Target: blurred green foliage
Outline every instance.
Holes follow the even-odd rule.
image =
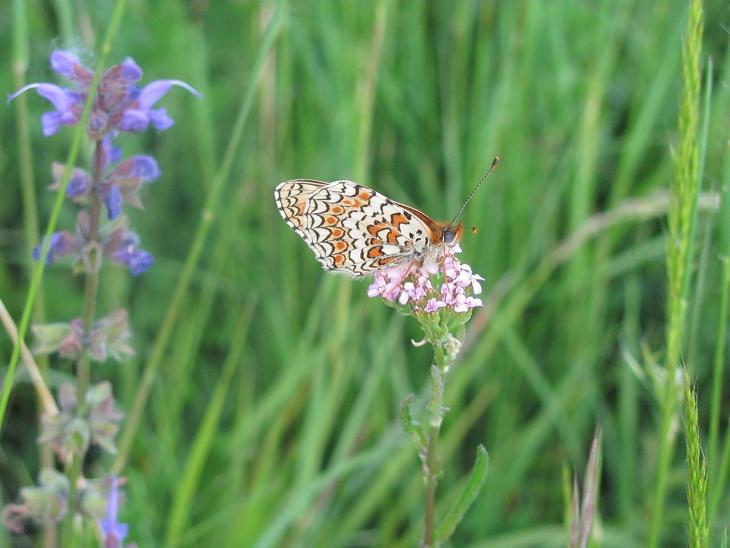
[[[466,350],[447,387],[440,501],[451,503],[480,443],[490,452],[490,472],[482,491],[453,538],[453,546],[562,546],[567,542],[562,467],[583,470],[595,423],[603,424],[603,463],[595,538],[605,546],[642,546],[652,511],[661,409],[648,371],[661,362],[665,346],[667,209],[681,87],[681,47],[687,3],[680,0],[376,2],[130,0],[110,56],[112,63],[130,55],[145,69],[145,79],[180,78],[205,93],[203,102],[172,92],[163,101],[177,124],[166,133],[121,137],[126,153],[144,151],[157,157],[164,175],[145,191],[145,210],[132,213],[133,223],[158,262],[150,272],[135,280],[110,265],[102,273],[99,314],[128,305],[138,356],[129,363],[98,366],[93,379],[111,378],[121,408],[129,410],[213,185],[222,175],[223,195],[179,311],[126,465],[127,500],[121,512],[139,546],[298,546],[413,546],[420,540],[423,487],[418,458],[398,422],[399,403],[411,392],[423,403],[432,356],[408,341],[421,338],[416,326],[365,294],[367,283],[323,273],[307,248],[280,219],[271,196],[276,183],[291,178],[354,179],[443,220],[450,218],[497,154],[503,158],[498,170],[465,211],[465,224],[480,231],[464,235],[463,258],[487,279],[486,307],[469,324]],[[715,349],[719,335],[721,364],[725,364],[725,310],[717,306],[728,277],[719,258],[730,253],[728,215],[717,215],[717,190],[725,190],[730,172],[727,147],[730,107],[727,3],[706,2],[703,78],[711,57],[713,87],[705,91],[700,210],[695,235],[682,358],[697,385],[700,439],[706,439]],[[4,182],[0,210],[0,296],[17,319],[29,284],[31,229],[23,210],[17,105],[0,108],[0,173]],[[26,5],[27,82],[51,80],[47,56],[56,47],[70,48],[91,62],[113,8],[112,1],[35,0]],[[0,476],[5,501],[35,479],[39,469],[35,394],[21,375],[0,440]],[[48,104],[28,94],[30,149],[40,228],[44,229],[54,195],[46,191],[52,162],[66,159],[72,130],[44,140],[38,118]],[[685,446],[677,444],[668,479],[662,529],[665,546],[686,544]],[[709,513],[712,543],[718,541],[730,518],[727,484],[727,402],[720,398],[719,448],[708,463],[710,500],[717,499],[716,514]],[[83,283],[56,265],[44,274],[43,311],[50,321],[79,315]],[[18,51],[17,1],[0,3],[0,90],[12,92]],[[256,94],[229,172],[221,169],[235,118],[250,89]],[[254,69],[270,21],[280,25],[261,71]],[[70,372],[70,364],[51,359],[53,388]],[[1,337],[0,362],[7,365],[12,345]],[[61,226],[73,226],[74,208],[66,205]]]

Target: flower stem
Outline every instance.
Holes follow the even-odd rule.
[[[102,257],[100,252],[99,229],[101,214],[101,199],[98,189],[103,175],[104,153],[102,141],[96,141],[93,162],[93,175],[91,193],[92,204],[90,214],[89,245],[90,246],[89,257],[85,278],[85,289],[82,319],[85,337],[88,337],[95,318],[100,270]],[[78,360],[77,375],[77,387],[78,413],[82,415],[85,411],[85,396],[90,380],[90,361],[86,352],[82,352]]]
[[[435,343],[434,347],[437,365],[432,365],[431,394],[427,409],[429,424],[428,429],[427,442],[424,449],[423,462],[423,471],[426,490],[424,517],[424,526],[423,547],[433,547],[433,536],[435,521],[436,497],[436,491],[440,469],[440,463],[437,452],[437,447],[444,411],[444,389],[446,372],[448,368],[446,354],[439,345]]]
[[[433,539],[434,522],[436,499],[437,474],[438,462],[436,451],[436,447],[440,431],[440,428],[431,426],[429,430],[424,467],[424,478],[426,482],[426,491],[424,521],[424,534],[423,547],[432,547]]]
[[[95,318],[99,278],[99,274],[102,256],[100,252],[99,235],[99,228],[101,217],[101,198],[99,194],[99,184],[103,177],[104,151],[102,141],[96,140],[95,145],[92,170],[91,204],[88,246],[89,250],[85,273],[85,288],[82,318],[84,333],[84,338],[88,341],[91,328]],[[69,510],[64,519],[64,546],[74,546],[76,541],[73,523],[75,515],[75,501],[77,497],[77,484],[83,468],[84,453],[73,453],[72,461],[67,468],[69,480]],[[77,385],[77,401],[76,414],[82,418],[86,412],[86,393],[90,384],[91,370],[90,360],[87,351],[82,351],[78,359],[76,375]]]

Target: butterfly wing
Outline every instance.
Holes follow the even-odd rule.
[[[371,189],[350,181],[338,181],[325,185],[309,196],[305,216],[306,224],[303,237],[325,269],[344,272],[354,276],[364,276],[386,268],[409,262],[420,257],[432,242],[431,230],[426,222],[400,204]]]
[[[331,183],[309,180],[291,180],[279,184],[275,190],[275,199],[278,210],[284,219],[307,244],[325,269],[347,273],[354,276],[364,276],[386,268],[409,262],[422,256],[434,240],[433,228],[438,225],[420,211],[396,202],[373,190],[351,181],[336,181]]]
[[[323,182],[311,180],[291,180],[282,183],[277,186],[274,192],[275,200],[277,208],[282,217],[290,227],[294,229],[298,235],[304,239],[307,244],[312,246],[305,231],[306,225],[306,214],[309,198],[316,192],[327,184]]]

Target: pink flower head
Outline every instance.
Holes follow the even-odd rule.
[[[368,297],[381,297],[392,303],[396,302],[402,306],[410,306],[414,312],[423,312],[430,315],[445,307],[459,313],[463,313],[482,305],[481,299],[472,296],[482,292],[481,282],[485,278],[473,273],[469,265],[460,262],[454,255],[462,250],[458,246],[446,247],[444,257],[440,264],[430,267],[413,265],[405,270],[401,267],[378,272],[374,275],[373,283],[368,287]]]
[[[402,291],[402,284],[404,277],[403,272],[399,269],[391,269],[375,273],[373,282],[368,289],[368,296],[373,297],[381,297],[390,302],[394,302],[398,298]]]

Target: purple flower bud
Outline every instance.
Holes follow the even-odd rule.
[[[80,62],[77,56],[70,52],[61,50],[57,50],[51,53],[50,60],[51,68],[60,75],[70,79],[74,78],[74,66],[81,63]]]
[[[136,155],[121,163],[111,174],[110,178],[139,178],[145,181],[152,181],[158,178],[162,174],[156,161],[152,156],[146,155]]]
[[[150,253],[139,248],[139,240],[135,233],[130,232],[126,232],[120,242],[111,250],[110,255],[112,259],[121,264],[128,267],[133,276],[139,276],[151,267],[154,263],[153,257]]]
[[[71,198],[76,198],[87,194],[90,189],[90,182],[86,173],[82,170],[74,170],[73,175],[67,186],[67,196]]]
[[[74,201],[79,201],[89,193],[91,188],[91,179],[87,171],[79,168],[73,168],[66,190],[66,195]],[[66,165],[57,162],[52,163],[52,174],[53,182],[48,188],[55,191],[59,190],[66,171]]]
[[[128,533],[128,525],[123,523],[118,522],[119,492],[118,483],[118,479],[116,475],[111,475],[109,479],[110,481],[110,486],[108,498],[107,515],[105,519],[99,521],[99,526],[102,532],[105,547],[119,547],[123,546],[123,542]]]
[[[65,50],[56,50],[51,53],[50,60],[51,68],[60,75],[74,82],[81,87],[87,87],[91,82],[93,78],[93,72],[83,65],[75,54]]]
[[[64,232],[55,232],[51,236],[48,253],[45,260],[46,265],[50,264],[55,260],[65,254],[66,248],[66,238]],[[34,260],[38,261],[40,259],[42,248],[42,244],[39,244],[34,248],[32,253]]]
[[[142,250],[136,250],[132,252],[127,252],[122,261],[124,263],[129,267],[132,274],[135,277],[140,275],[149,269],[154,263],[153,257],[149,252]]]
[[[122,203],[123,199],[119,187],[112,185],[106,193],[103,198],[105,204],[108,212],[108,216],[109,220],[113,220],[121,214],[122,208]]]
[[[97,107],[94,107],[90,113],[87,125],[87,129],[90,136],[93,140],[98,140],[107,132],[109,125],[109,117],[108,113]]]
[[[147,115],[144,111],[134,109],[130,109],[123,112],[120,122],[116,126],[120,131],[135,132],[141,132],[147,129],[149,123],[149,119]]]
[[[113,131],[106,134],[103,140],[104,157],[105,159],[106,165],[113,164],[117,164],[121,160],[122,150],[121,148],[113,146],[112,139],[117,136],[117,131]]]
[[[128,83],[133,84],[137,83],[141,78],[143,74],[143,71],[131,57],[127,57],[121,65],[121,79]]]

